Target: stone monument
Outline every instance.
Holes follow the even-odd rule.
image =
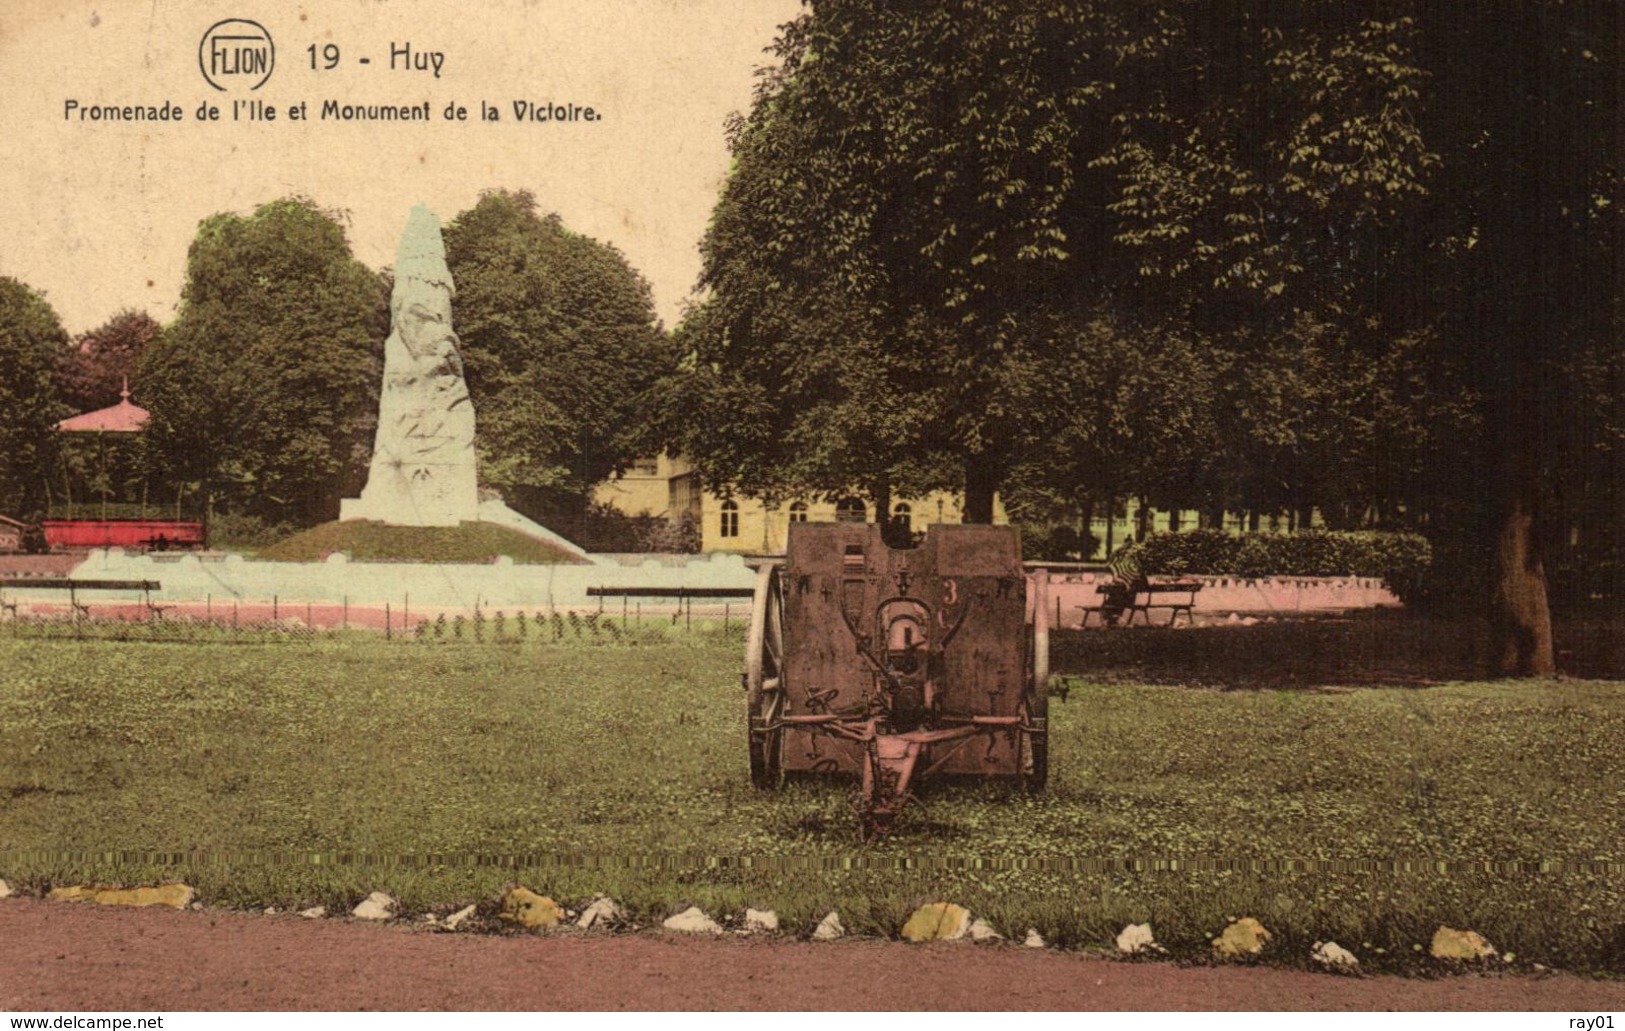
[[[453,330],[451,305],[454,289],[437,216],[420,204],[410,213],[394,267],[395,278],[391,300],[392,329],[386,342],[378,425],[367,480],[360,497],[342,500],[340,520],[371,520],[407,526],[452,526],[481,519],[476,475],[475,414],[464,378],[458,338]]]

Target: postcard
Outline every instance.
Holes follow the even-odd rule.
[[[1619,14],[1600,5],[1303,4],[844,0],[11,0],[0,18],[0,841],[0,1005],[21,1014],[402,1010],[1565,1010],[1602,1022],[1625,1007],[1625,751],[1621,506]]]

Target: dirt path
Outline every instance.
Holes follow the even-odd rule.
[[[1179,968],[1169,964],[1116,962],[1059,952],[949,944],[925,948],[887,942],[819,944],[782,941],[694,940],[649,934],[546,939],[437,934],[407,928],[227,913],[116,909],[14,898],[0,902],[0,1009],[19,1011],[323,1010],[820,1009],[1281,1009],[1560,1010],[1593,1012],[1625,1009],[1625,985],[1559,976],[1544,978],[1466,976],[1436,981],[1341,977],[1275,969]]]

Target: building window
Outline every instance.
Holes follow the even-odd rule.
[[[899,502],[893,507],[892,523],[894,528],[900,532],[906,534],[912,533],[912,515],[911,506],[905,502]]]
[[[851,497],[841,498],[836,507],[836,522],[867,522],[867,507],[861,499]]]
[[[721,507],[719,535],[723,538],[737,538],[739,534],[739,509],[736,502],[731,500],[723,502]]]
[[[804,502],[797,502],[791,504],[789,510],[789,521],[792,523],[804,523],[808,521],[808,505]]]
[[[658,460],[654,458],[639,458],[632,461],[631,472],[637,475],[648,476],[654,476],[658,474]]]

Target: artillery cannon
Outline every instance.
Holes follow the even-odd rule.
[[[864,839],[885,837],[912,796],[914,786],[935,774],[1017,778],[1030,790],[1043,790],[1048,774],[1047,725],[1048,636],[1044,570],[1029,579],[1021,563],[1016,531],[1002,526],[933,525],[916,548],[888,548],[879,526],[857,523],[791,524],[785,557],[760,563],[747,639],[745,669],[751,778],[758,788],[774,790],[788,772],[857,776],[857,806]]]

